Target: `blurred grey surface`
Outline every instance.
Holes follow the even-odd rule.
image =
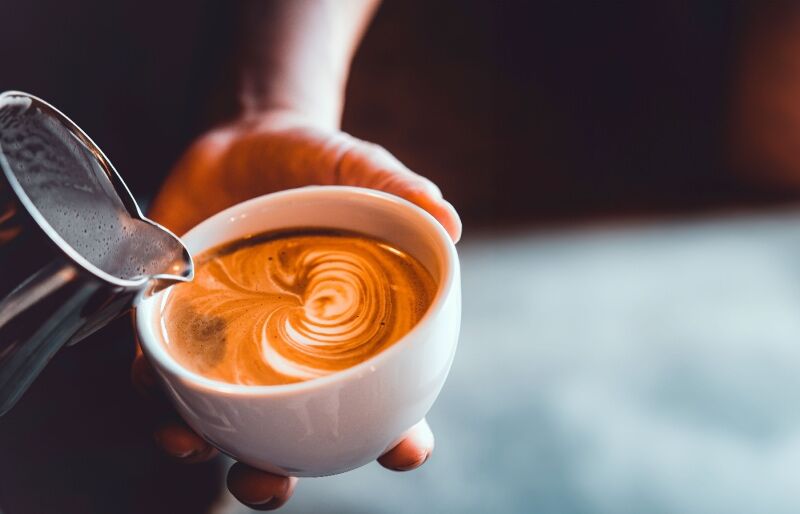
[[[464,312],[460,348],[449,379],[429,418],[438,440],[434,456],[421,470],[400,474],[384,471],[377,463],[341,476],[301,481],[294,497],[282,513],[598,513],[795,513],[800,511],[800,212],[779,212],[768,214],[545,232],[519,231],[498,236],[469,233],[459,248],[463,269]],[[230,500],[218,512],[244,512]]]

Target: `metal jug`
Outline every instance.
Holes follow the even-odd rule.
[[[0,93],[0,416],[11,408],[58,350],[81,340],[131,308],[141,298],[174,283],[192,280],[193,260],[180,240],[167,230],[144,217],[128,189],[109,161],[85,133],[54,107],[31,95],[19,92]]]

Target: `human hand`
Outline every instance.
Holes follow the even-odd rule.
[[[431,181],[411,171],[382,147],[355,138],[343,132],[319,127],[299,114],[289,111],[275,111],[251,120],[239,121],[208,132],[193,144],[167,178],[150,211],[150,217],[178,234],[182,234],[202,220],[232,205],[257,196],[281,190],[309,185],[350,185],[376,189],[397,195],[425,209],[441,223],[455,242],[461,237],[461,222],[453,206],[443,198],[439,188]]]
[[[150,217],[180,235],[200,221],[229,206],[262,194],[305,185],[351,185],[378,189],[401,196],[427,210],[441,223],[456,242],[461,235],[461,223],[454,208],[442,198],[440,191],[432,182],[410,171],[384,149],[334,130],[320,128],[295,113],[280,111],[261,116],[256,120],[241,121],[212,131],[200,138],[187,152],[170,175],[154,203]],[[280,507],[291,495],[298,480],[267,473],[237,462],[228,472],[228,486],[233,495],[243,503],[255,509],[268,510]],[[156,442],[168,454],[189,464],[213,459],[217,451],[170,412],[167,422],[161,422],[155,431]],[[414,469],[426,461],[433,450],[434,437],[426,422],[422,421],[407,432],[401,442],[378,460],[385,468],[401,471]],[[140,350],[133,364],[132,377],[135,386],[142,391],[151,391],[155,383],[153,372]]]

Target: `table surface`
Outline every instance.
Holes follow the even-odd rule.
[[[684,513],[795,513],[800,507],[800,212],[777,212],[768,214],[553,231],[469,235],[459,247],[463,271],[463,324],[459,350],[449,379],[429,418],[438,437],[435,455],[420,471],[402,474],[385,472],[376,463],[342,476],[304,480],[284,512],[387,513],[391,512]]]

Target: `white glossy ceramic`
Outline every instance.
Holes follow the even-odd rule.
[[[435,277],[439,287],[429,311],[405,337],[384,351],[358,365],[318,379],[288,385],[270,386],[233,385],[209,379],[184,369],[171,357],[162,339],[160,310],[163,304],[163,292],[142,302],[136,309],[136,326],[143,350],[156,369],[163,385],[185,422],[215,446],[238,460],[269,472],[294,476],[319,476],[345,472],[372,461],[398,442],[401,434],[426,416],[444,383],[457,347],[461,311],[460,270],[456,249],[443,227],[430,214],[399,197],[367,189],[335,186],[313,186],[266,195],[232,207],[200,223],[181,239],[193,254],[236,239],[268,231],[307,227],[346,229],[381,238],[417,257]]]

